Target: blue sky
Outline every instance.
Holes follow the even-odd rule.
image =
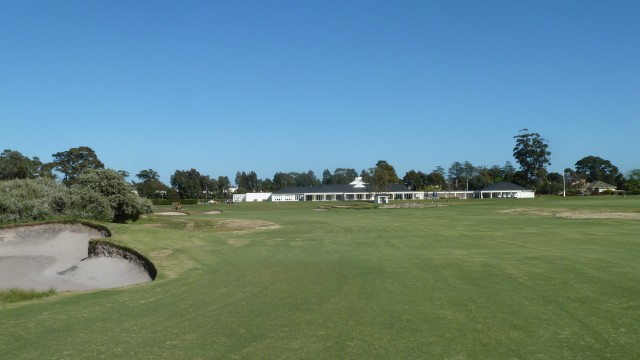
[[[142,169],[154,168],[166,183],[173,171],[193,168],[212,177],[227,175],[233,181],[236,171],[256,171],[260,178],[272,177],[276,171],[314,171],[319,178],[325,168],[354,167],[358,172],[383,158],[395,167],[400,177],[412,169],[429,172],[441,165],[446,169],[456,161],[488,166],[515,161],[511,155],[519,129],[527,128],[548,139],[552,165],[548,170],[560,172],[585,156],[600,156],[625,171],[639,167],[640,93],[640,2],[636,1],[367,1],[15,1],[0,2],[0,147],[50,161],[52,153],[89,145],[109,168],[137,173]]]

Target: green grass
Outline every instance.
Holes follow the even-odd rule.
[[[332,209],[315,212],[320,203],[273,204],[263,203],[185,207],[191,215],[180,217],[153,216],[128,225],[110,225],[114,241],[136,249],[155,263],[159,273],[156,281],[135,287],[54,296],[42,301],[0,306],[0,353],[7,358],[77,358],[326,359],[604,359],[637,359],[640,347],[640,219],[575,219],[533,214],[509,214],[501,211],[516,208],[564,209],[597,212],[638,212],[640,197],[590,197],[452,201],[448,206],[401,209]],[[250,232],[236,232],[238,219],[277,223],[280,228]],[[225,210],[221,215],[203,215],[213,209]]]

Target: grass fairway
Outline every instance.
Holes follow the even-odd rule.
[[[640,355],[640,197],[585,197],[559,199],[454,201],[448,206],[401,209],[333,209],[315,212],[318,203],[273,204],[266,203],[186,207],[191,216],[152,216],[130,225],[111,225],[113,240],[134,248],[153,260],[160,272],[156,282],[127,288],[56,295],[32,302],[0,305],[0,353],[4,359],[35,358],[57,359],[122,358],[172,359],[543,359],[639,359]],[[223,209],[223,214],[205,215],[204,211]]]

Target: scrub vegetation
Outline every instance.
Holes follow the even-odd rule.
[[[52,289],[46,291],[42,291],[19,289],[10,289],[6,290],[0,290],[0,304],[7,304],[39,299],[50,296],[56,294],[56,290]]]
[[[111,170],[99,169],[97,170],[88,170],[75,179],[75,184],[69,187],[49,178],[23,179],[0,181],[0,223],[10,223],[30,221],[39,221],[63,218],[84,219],[119,222],[136,221],[141,215],[152,211],[152,206],[149,200],[141,198],[131,193],[128,186],[120,174]]]
[[[251,203],[187,206],[188,216],[149,215],[131,224],[109,224],[113,241],[135,249],[152,261],[158,270],[157,281],[132,287],[52,296],[46,301],[34,301],[0,306],[0,353],[9,358],[137,358],[350,359],[535,359],[634,359],[640,351],[640,247],[638,213],[640,197],[599,197],[457,200],[440,207],[375,208],[366,206],[360,209],[332,207],[317,212],[318,203]],[[586,216],[590,214],[635,214],[628,216]],[[206,214],[212,210],[225,210],[217,214]],[[172,210],[157,208],[156,213]]]

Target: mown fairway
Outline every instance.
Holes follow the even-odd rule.
[[[155,215],[131,225],[110,225],[115,240],[137,249],[155,262],[160,274],[156,282],[128,288],[59,295],[32,302],[0,306],[0,353],[2,358],[85,359],[95,358],[202,359],[412,359],[631,359],[640,357],[640,219],[576,219],[544,214],[563,209],[581,210],[579,215],[609,212],[640,213],[640,197],[592,197],[559,199],[454,201],[448,206],[407,209],[335,209],[314,212],[319,203],[279,204],[243,204],[193,207],[191,216],[167,217]],[[268,227],[277,223],[280,228],[237,232],[248,227]],[[223,209],[224,214],[204,215],[212,209]],[[502,211],[524,208],[532,211],[508,213]]]

